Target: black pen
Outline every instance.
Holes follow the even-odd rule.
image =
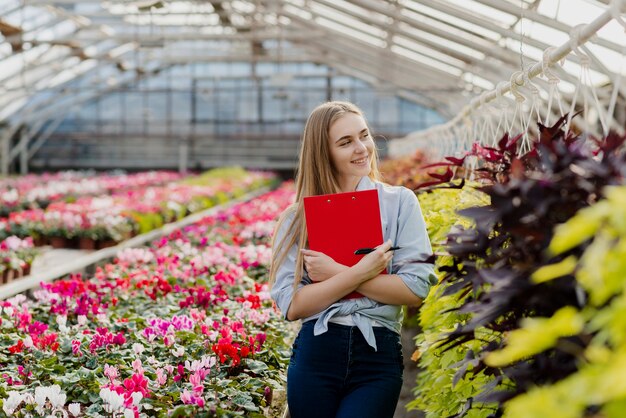
[[[368,254],[374,251],[375,251],[376,248],[361,248],[357,250],[353,253],[356,255]],[[394,251],[402,248],[400,247],[392,247],[387,250],[388,251]]]

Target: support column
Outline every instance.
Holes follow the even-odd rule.
[[[2,128],[0,131],[0,172],[3,176],[8,174],[8,161],[9,147],[8,138],[7,134],[8,128]]]
[[[23,129],[20,135],[19,149],[20,155],[20,174],[24,175],[28,174],[28,160],[29,162],[28,149],[29,135],[26,129]]]
[[[0,138],[0,172],[4,175],[8,175],[11,161],[11,150],[10,148],[12,136],[18,131],[19,127],[17,126],[9,126],[2,130]]]
[[[188,138],[181,138],[179,145],[179,173],[184,174],[188,172],[188,168],[189,140]]]

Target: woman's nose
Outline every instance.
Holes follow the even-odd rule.
[[[367,151],[367,147],[365,145],[362,141],[357,141],[356,152],[359,153],[366,151]]]

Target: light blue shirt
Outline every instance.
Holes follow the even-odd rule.
[[[431,247],[422,213],[417,198],[414,193],[405,187],[388,185],[373,181],[368,177],[363,177],[358,184],[356,190],[364,190],[377,189],[378,191],[384,241],[391,240],[393,246],[398,246],[402,248],[395,251],[387,271],[391,274],[398,275],[411,291],[422,299],[426,298],[431,285],[437,283],[433,264],[417,263],[402,264],[403,260],[422,259],[433,253]],[[399,333],[401,328],[402,312],[401,306],[383,304],[366,297],[355,299],[343,299],[336,302],[322,312],[303,319],[304,322],[315,320],[314,335],[320,335],[328,330],[328,323],[331,318],[341,316],[350,316],[371,347],[377,348],[373,328],[375,321],[382,326]],[[278,266],[276,280],[271,289],[271,295],[285,317],[289,309],[294,293],[295,266],[298,249],[295,244],[289,251],[282,265]],[[289,229],[293,215],[281,225],[274,242],[280,242]],[[297,289],[313,283],[304,271],[304,275]]]

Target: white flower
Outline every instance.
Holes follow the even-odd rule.
[[[67,316],[63,315],[58,315],[56,318],[56,322],[59,327],[59,329],[63,331],[67,329],[66,326],[67,320]]]
[[[138,343],[134,343],[132,346],[132,348],[135,353],[135,354],[139,355],[144,351],[144,347],[142,344]]]
[[[48,396],[53,408],[60,408],[64,407],[66,399],[66,394],[62,392],[59,385],[54,385],[49,388],[50,391]]]
[[[32,348],[34,345],[33,341],[31,336],[26,336],[23,341],[25,347],[30,348]]]
[[[87,317],[84,315],[78,315],[77,319],[78,325],[83,326],[87,323]]]
[[[104,402],[103,406],[106,412],[110,413],[117,412],[123,407],[124,400],[123,396],[122,396],[111,390],[107,388],[103,388],[105,389],[101,389],[99,394],[101,398]]]
[[[23,400],[24,396],[18,392],[14,391],[10,391],[8,394],[8,398],[4,400],[3,406],[3,410],[8,416],[12,415],[17,408]]]
[[[35,390],[35,397],[34,397],[36,405],[36,409],[39,414],[43,414],[44,413],[44,409],[47,399],[48,392],[48,388],[39,386]]]
[[[66,398],[66,394],[62,392],[59,385],[55,385],[48,387],[40,386],[35,389],[35,396],[34,400],[36,404],[36,409],[38,413],[43,414],[44,409],[46,405],[47,400],[49,400],[52,408],[62,408],[65,404]]]
[[[172,350],[172,354],[177,357],[180,357],[184,355],[185,351],[184,347],[180,346],[179,345],[176,349]]]
[[[125,409],[124,412],[124,418],[134,418],[134,414],[133,410],[129,409]]]
[[[133,400],[133,405],[138,407],[139,403],[143,397],[142,393],[140,392],[133,392],[131,396]]]
[[[80,404],[78,403],[70,403],[68,407],[69,412],[74,416],[79,416],[81,409]]]

